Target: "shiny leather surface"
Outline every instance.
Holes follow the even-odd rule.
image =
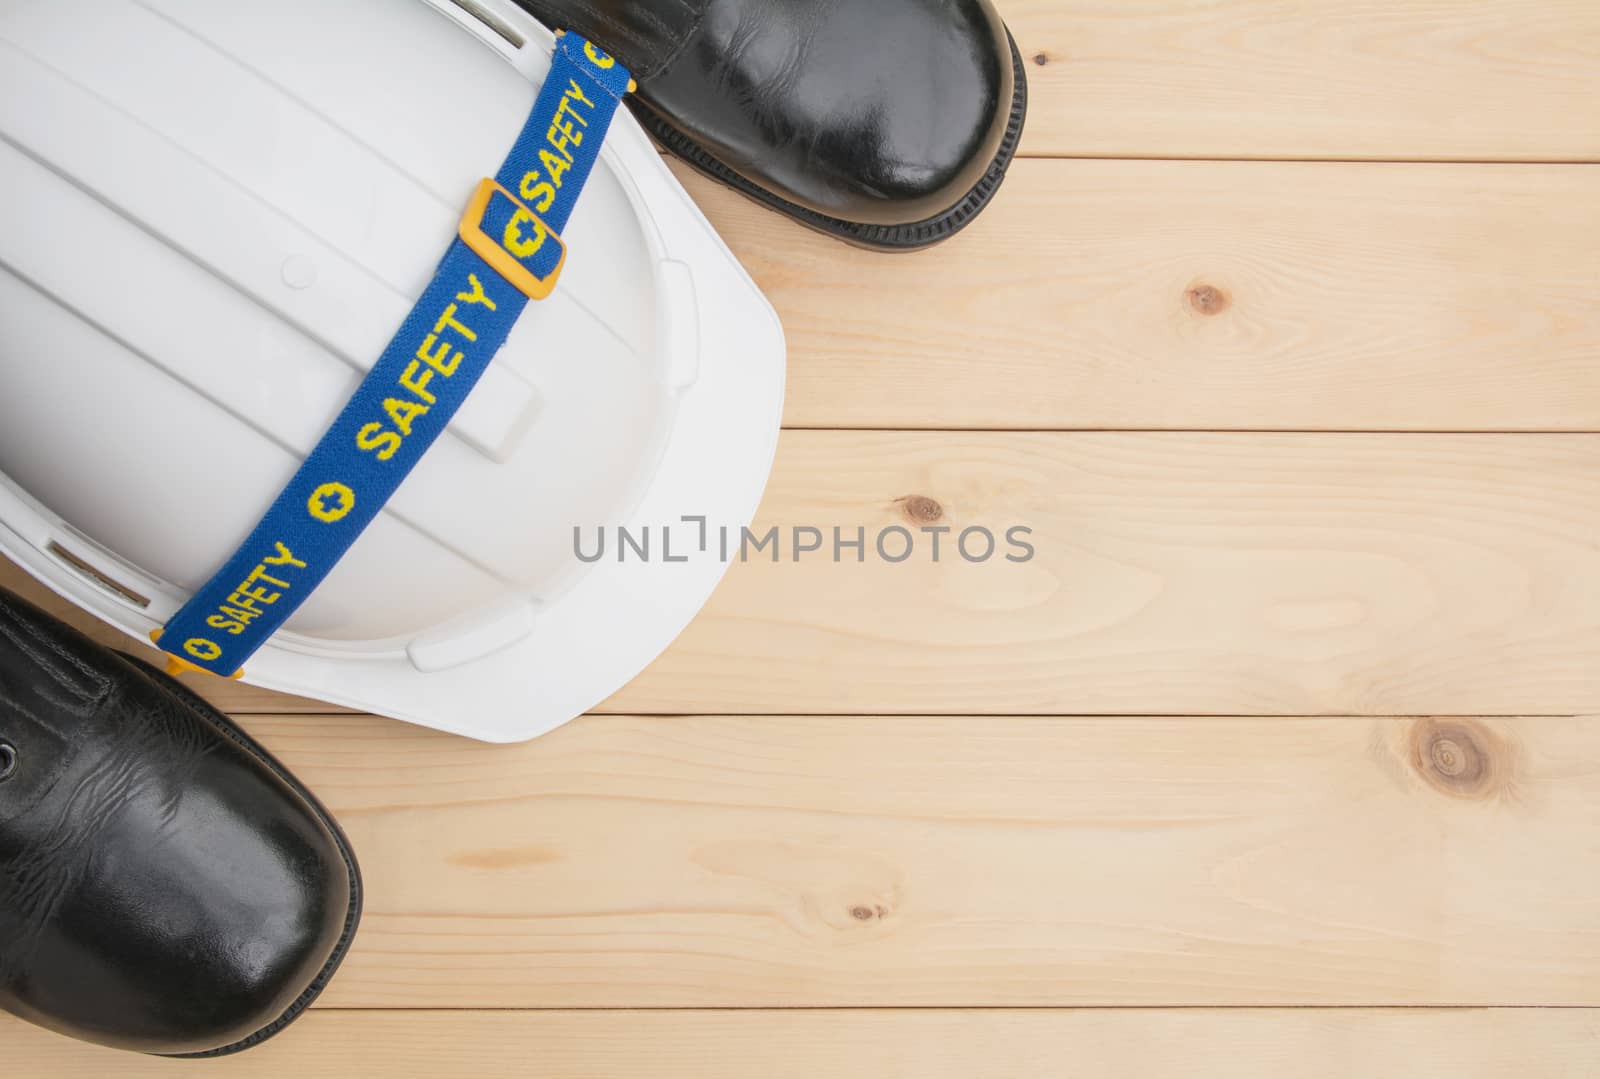
[[[930,219],[958,204],[990,168],[1005,135],[1013,94],[1014,74],[1007,32],[989,0],[697,0],[698,16],[686,26],[682,0],[518,0],[548,24],[584,33],[638,69],[640,102],[729,168],[771,194],[834,219],[868,224],[901,225]],[[662,32],[640,40],[641,12],[658,16]]]
[[[168,1054],[206,1052],[269,1032],[309,989],[339,947],[359,889],[343,840],[296,786],[220,717],[170,680],[105,649],[6,592],[0,590],[0,738],[16,747],[16,767],[0,784],[0,1008],[67,1035],[116,1047]]]

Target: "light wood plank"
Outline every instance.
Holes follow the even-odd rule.
[[[760,518],[763,524],[830,529],[947,527],[1032,528],[1033,561],[968,563],[946,551],[936,565],[927,542],[904,564],[832,562],[830,558],[737,564],[706,610],[654,666],[605,705],[613,711],[1270,714],[1561,714],[1600,710],[1600,436],[1038,435],[790,432]]]
[[[689,189],[779,309],[791,344],[786,423],[806,427],[1053,429],[1596,430],[1600,421],[1600,167],[1027,161],[1019,163],[986,215],[953,242],[910,257],[855,251],[797,226],[681,169]]]
[[[824,530],[828,551],[794,562],[790,539],[776,565],[765,554],[735,565],[705,611],[659,661],[605,706],[617,712],[1120,714],[1570,714],[1600,712],[1600,436],[786,433],[758,528],[812,526]],[[1033,561],[965,563],[945,537],[938,564],[920,527],[987,527],[1000,536],[1014,524],[1032,528]],[[898,526],[917,534],[920,552],[903,564],[831,562],[832,528],[848,537]],[[202,678],[195,684],[234,711],[318,709],[241,685]],[[16,586],[21,572],[8,567],[0,582]]]
[[[1600,7],[1589,0],[1411,0],[1402,4],[1382,0],[1211,0],[1181,4],[1167,0],[998,0],[1026,56],[1033,101],[1023,152],[1058,155],[1509,160],[1594,160],[1600,157]]]
[[[316,1012],[259,1050],[198,1066],[215,1076],[316,1079],[396,1079],[470,1076],[479,1079],[781,1079],[1144,1079],[1182,1076],[1194,1079],[1506,1079],[1588,1079],[1600,1065],[1600,1017],[1582,1010],[1300,1010],[1203,1011],[1049,1011],[441,1012]],[[192,1077],[198,1065],[116,1053],[74,1043],[0,1017],[0,1033],[11,1074],[97,1079],[108,1073],[129,1079]]]
[[[1600,1004],[1600,911],[1593,900],[1600,813],[1600,719],[1497,720],[836,718],[588,717],[524,747],[489,747],[362,717],[280,717],[248,723],[334,808],[362,858],[368,889],[367,916],[354,952],[324,1000],[340,1007],[581,1007]]]

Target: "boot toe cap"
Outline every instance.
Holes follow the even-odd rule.
[[[17,767],[0,787],[0,1008],[74,1038],[166,1056],[227,1052],[263,1041],[300,1014],[342,960],[359,919],[361,887],[355,858],[333,819],[287,771],[215,709],[177,682],[145,666],[116,655],[0,591],[0,730],[19,747]]]
[[[641,112],[675,132],[767,195],[836,221],[890,227],[925,222],[959,209],[990,172],[1003,171],[1020,130],[1021,75],[1009,35],[989,0],[875,0],[871,3],[765,5],[743,0],[712,0],[696,35],[668,68],[643,85]]]
[[[168,826],[153,834],[136,819],[103,832],[76,888],[59,902],[47,930],[34,942],[26,995],[28,1018],[76,1037],[146,1053],[180,1055],[230,1051],[269,1037],[307,1004],[340,956],[357,910],[352,870],[340,853],[339,842],[311,812],[288,803],[266,818],[244,819],[234,798],[242,791],[238,777],[230,777],[226,799],[189,792]]]

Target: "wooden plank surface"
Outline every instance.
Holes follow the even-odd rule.
[[[903,433],[787,431],[756,531],[780,526],[781,562],[764,553],[733,567],[708,607],[661,659],[605,706],[616,712],[1122,714],[1568,714],[1600,711],[1600,435],[1537,436]],[[906,563],[832,561],[832,528],[847,538],[900,526],[921,545]],[[238,684],[200,678],[195,685],[234,711],[326,709]],[[957,533],[970,527],[988,527],[1000,540],[993,560],[970,565],[951,550]],[[1024,565],[1005,561],[1004,534],[1013,526],[1031,527],[1035,557]],[[793,561],[794,527],[822,529],[826,550]],[[950,527],[936,564],[924,528]],[[87,627],[93,623],[55,601],[51,607]],[[17,586],[22,574],[7,566],[0,583]]]
[[[688,187],[779,310],[791,345],[786,423],[808,427],[1057,429],[1600,430],[1600,166],[1545,167],[1116,161],[1023,161],[985,215],[954,242],[910,257],[845,249],[680,168]]]
[[[1241,1079],[1506,1079],[1589,1079],[1600,1066],[1600,1019],[1582,1010],[1295,1010],[894,1011],[576,1012],[314,1012],[277,1039],[248,1054],[200,1064],[133,1056],[76,1044],[0,1016],[9,1074],[70,1079],[191,1077],[197,1072],[230,1079],[430,1079],[463,1076],[485,1079],[930,1079],[1144,1079],[1205,1074]]]
[[[1274,714],[1569,713],[1600,711],[1600,436],[1166,435],[1064,435],[790,432],[784,442],[760,524],[846,528],[987,527],[1000,536],[1016,524],[1032,528],[1033,561],[970,564],[948,553],[936,564],[927,545],[906,563],[810,561],[737,564],[704,613],[655,665],[606,705],[619,711]]]
[[[1600,842],[1600,724],[1592,719],[1119,718],[587,717],[525,747],[491,747],[364,717],[279,716],[245,723],[333,808],[362,858],[368,890],[367,914],[354,951],[323,1000],[331,1008],[1600,1004],[1600,911],[1592,898]]]
[[[704,613],[655,665],[605,706],[616,711],[1277,714],[1574,713],[1600,710],[1600,436],[1039,435],[789,432],[785,439],[759,526],[846,528],[923,527],[1032,528],[1033,561],[969,564],[947,552],[936,565],[929,549],[899,565],[812,560],[737,564]]]
[[[278,1042],[207,1069],[243,1076],[814,1077],[1260,1076],[1588,1077],[1600,1070],[1599,717],[1600,671],[1600,436],[1448,432],[1600,432],[1600,165],[1600,96],[1600,6],[1590,1],[1000,0],[1025,56],[1034,99],[1021,159],[986,217],[951,244],[911,258],[860,253],[812,235],[694,176],[685,182],[783,315],[791,346],[787,418],[788,432],[759,527],[1029,526],[1037,556],[1027,564],[759,562],[738,566],[685,638],[606,708],[526,747],[485,747],[366,716],[298,714],[324,707],[222,682],[200,683],[257,732],[337,811],[366,866],[369,914],[354,954],[318,1009]],[[106,1053],[0,1018],[6,1072],[18,1075],[169,1075],[196,1066]],[[0,584],[44,593],[1,565]]]
[[[1342,0],[1338,4],[1311,0],[998,0],[1026,58],[1032,98],[1024,152],[1055,155],[1462,160],[1595,160],[1600,157],[1600,7],[1591,0]]]

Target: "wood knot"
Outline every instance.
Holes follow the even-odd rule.
[[[884,919],[889,911],[881,905],[872,905],[858,904],[850,908],[850,916],[855,920],[865,922]]]
[[[1052,59],[1048,53],[1042,51],[1032,56],[1032,61],[1036,66],[1043,67],[1048,65]]]
[[[1469,720],[1427,718],[1416,721],[1411,734],[1411,764],[1432,787],[1450,796],[1469,799],[1480,799],[1496,793],[1505,783],[1509,771],[1508,748],[1485,726]]]
[[[1192,285],[1185,293],[1186,299],[1191,308],[1203,316],[1209,317],[1221,314],[1231,305],[1231,298],[1225,290],[1207,283]]]
[[[895,500],[905,515],[913,524],[924,525],[936,523],[944,518],[944,509],[938,501],[923,495],[911,495]]]

